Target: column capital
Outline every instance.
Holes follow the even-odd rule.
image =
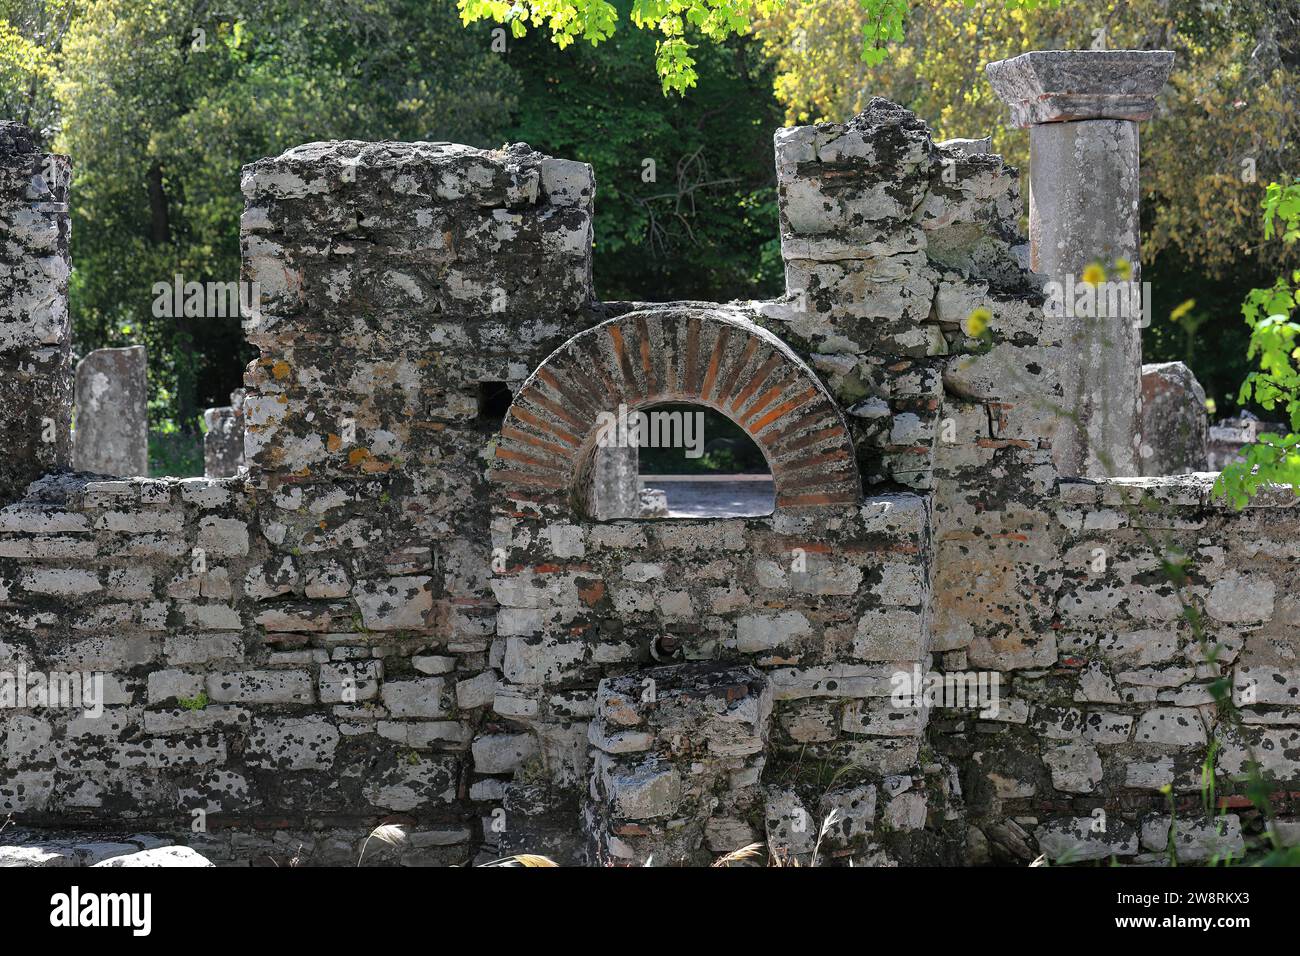
[[[1155,108],[1155,99],[1166,83],[1174,58],[1173,51],[1114,50],[1071,50],[1030,52],[988,64],[986,72],[995,92],[1010,107],[1012,124],[1021,128],[1056,122],[1099,119],[1140,121],[1150,118]]]

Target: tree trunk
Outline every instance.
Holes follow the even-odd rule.
[[[169,241],[170,236],[167,197],[164,189],[161,166],[156,160],[150,168],[147,176],[151,217],[151,241],[157,246]]]

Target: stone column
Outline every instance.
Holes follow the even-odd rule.
[[[73,462],[77,471],[124,477],[148,475],[147,386],[146,350],[142,345],[123,348],[100,349],[90,352],[76,367],[76,421]]]
[[[68,245],[70,230],[67,201],[71,170],[68,157],[41,152],[31,131],[18,123],[0,122],[0,276],[0,505],[19,498],[29,483],[47,473],[68,467],[70,459],[71,371],[71,330],[67,302],[67,285],[70,268]]]
[[[1065,324],[1062,374],[1064,420],[1054,439],[1053,457],[1062,476],[1095,478],[1139,475],[1142,309],[1128,309],[1132,290],[1140,290],[1139,251],[1139,121],[1150,118],[1175,56],[1170,51],[1050,51],[1029,53],[989,64],[986,69],[995,92],[1010,106],[1013,125],[1030,129],[1030,222],[1031,268],[1059,290]],[[1124,287],[1097,291],[1094,310],[1080,304],[1075,295],[1086,268],[1095,261],[1103,265],[1111,282],[1124,282]],[[1114,268],[1123,259],[1132,265],[1126,280]]]
[[[639,481],[639,450],[634,444],[626,447],[602,447],[596,449],[591,471],[590,509],[592,518],[601,521],[640,517],[641,507]]]

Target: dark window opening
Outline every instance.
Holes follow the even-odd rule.
[[[510,407],[513,396],[507,383],[492,381],[478,382],[477,421],[481,427],[495,429],[500,427]]]

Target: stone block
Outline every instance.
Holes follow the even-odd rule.
[[[253,720],[245,757],[252,766],[281,771],[328,770],[333,764],[340,735],[335,726],[322,715]]]
[[[148,474],[148,438],[146,358],[144,345],[124,348],[100,349],[91,352],[76,365],[76,427],[74,433],[73,463],[76,470],[107,475],[131,476]]]
[[[539,752],[536,738],[530,734],[491,734],[478,737],[473,740],[471,747],[475,771],[484,774],[501,774],[514,772]]]

